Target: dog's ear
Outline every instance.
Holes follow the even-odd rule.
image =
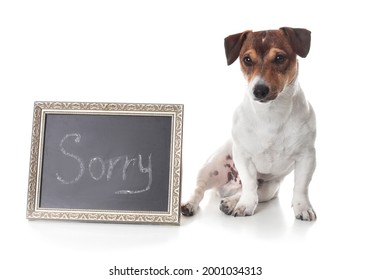
[[[239,57],[239,55],[242,45],[250,31],[246,31],[244,32],[228,36],[224,40],[225,51],[227,60],[227,64],[230,65]]]
[[[311,33],[308,29],[297,28],[283,27],[279,29],[282,30],[288,38],[291,45],[296,54],[303,58],[306,57],[309,52],[310,48],[311,38]]]

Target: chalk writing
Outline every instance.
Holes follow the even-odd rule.
[[[114,192],[117,194],[136,194],[144,192],[149,190],[152,183],[152,168],[151,159],[151,155],[150,153],[148,160],[148,167],[146,168],[143,167],[142,162],[142,156],[140,155],[138,155],[139,161],[138,166],[141,173],[148,173],[148,184],[145,188],[137,190],[121,190]],[[124,167],[125,171],[126,171],[128,166],[133,160],[135,161],[136,159],[132,159],[128,161],[128,158],[126,157],[125,165]],[[127,179],[126,178],[126,172],[124,172],[123,173],[123,180]]]
[[[82,176],[85,170],[84,164],[83,163],[81,159],[77,156],[73,154],[69,153],[64,149],[63,145],[67,138],[71,137],[75,137],[75,142],[78,143],[79,143],[81,139],[81,135],[77,133],[71,133],[73,134],[68,134],[64,136],[60,142],[59,146],[62,153],[67,156],[75,159],[79,164],[79,172],[77,176],[73,179],[69,181],[67,181],[61,178],[61,176],[57,173],[56,172],[57,180],[64,184],[72,184],[77,182]]]
[[[129,175],[128,172],[130,168],[137,168],[139,172],[148,176],[148,180],[144,187],[135,186],[134,188],[120,190],[115,192],[115,194],[138,194],[150,190],[152,182],[152,154],[149,154],[148,159],[148,166],[144,168],[143,164],[142,155],[139,153],[137,157],[131,158],[126,155],[111,158],[105,161],[100,157],[94,157],[90,159],[88,166],[88,171],[91,178],[96,181],[105,180],[110,181],[115,170],[120,170],[118,164],[121,160],[123,164],[122,171],[122,179],[123,183],[127,180]],[[68,138],[74,137],[74,143],[80,143],[82,136],[78,133],[71,133],[64,136],[60,142],[59,148],[62,154],[75,160],[78,164],[78,169],[74,178],[69,180],[67,178],[63,178],[57,171],[56,175],[56,179],[61,183],[66,185],[75,184],[81,179],[84,174],[86,169],[85,167],[84,160],[79,156],[67,151],[64,146],[64,145]]]
[[[94,157],[96,158],[92,158],[89,163],[89,171],[91,178],[92,178],[97,181],[101,179],[104,176],[105,172],[105,164],[103,160],[99,157]],[[93,174],[92,167],[95,162],[97,162],[98,161],[100,163],[101,167],[101,172],[99,176],[97,177]]]

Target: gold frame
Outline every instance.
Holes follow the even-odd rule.
[[[26,219],[60,220],[123,223],[173,224],[180,225],[181,170],[182,154],[183,109],[183,105],[175,104],[146,104],[124,103],[98,103],[76,102],[35,102],[34,107],[30,158],[28,187],[27,208]],[[45,115],[52,113],[67,114],[134,115],[171,116],[172,118],[170,169],[168,207],[168,212],[154,212],[142,211],[132,212],[128,211],[83,209],[44,209],[39,207],[40,203],[41,176],[43,155],[45,122]]]

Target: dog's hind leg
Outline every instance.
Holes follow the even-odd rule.
[[[197,181],[196,188],[191,197],[188,201],[181,206],[181,211],[184,216],[193,216],[198,209],[199,205],[203,198],[206,191],[212,188],[220,188],[225,185],[228,181],[228,174],[226,165],[227,159],[231,158],[231,142],[228,142],[218,150],[206,163],[200,170],[197,177]]]
[[[210,182],[213,181],[210,177],[215,176],[217,176],[217,171],[215,170],[210,169],[210,165],[205,165],[199,172],[198,177],[197,184],[196,188],[188,202],[184,204],[182,204],[181,209],[182,214],[185,216],[193,216],[198,209],[200,203],[204,197],[205,192],[213,187],[213,184]]]

